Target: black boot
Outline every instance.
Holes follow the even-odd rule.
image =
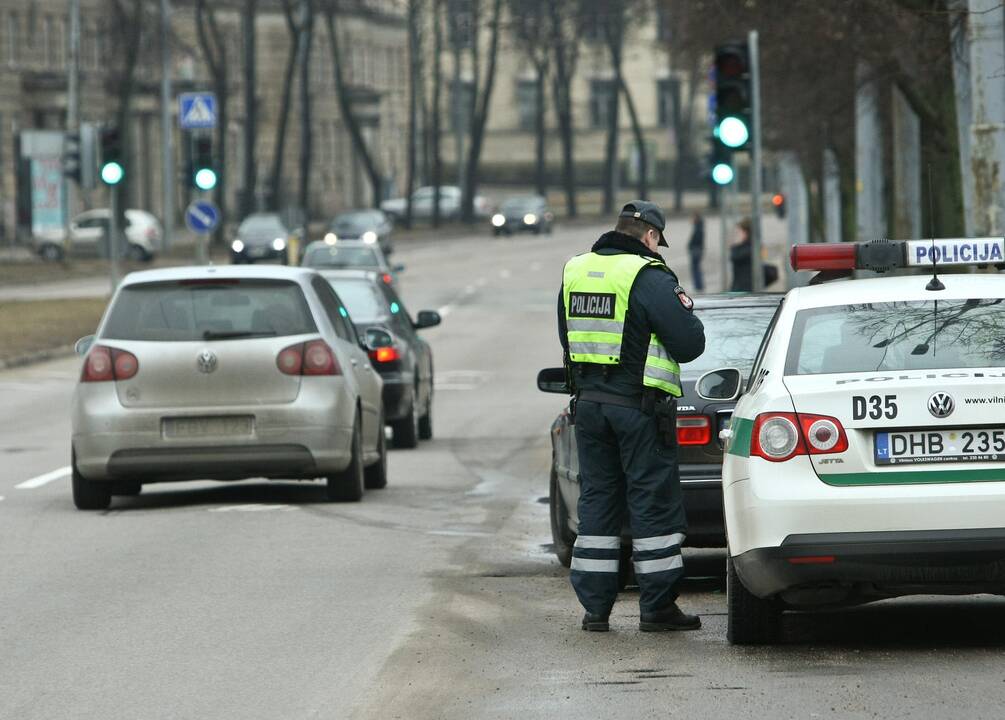
[[[701,627],[700,618],[696,615],[689,615],[683,612],[674,602],[659,611],[641,614],[639,627],[640,631],[649,632],[696,630]]]
[[[601,632],[605,632],[609,631],[609,616],[586,612],[582,620],[582,629],[586,631]]]

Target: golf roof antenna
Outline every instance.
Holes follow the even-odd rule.
[[[932,268],[933,276],[926,286],[926,290],[931,291],[941,291],[945,289],[944,285],[939,279],[937,273],[937,260],[936,256],[937,252],[935,244],[934,231],[934,205],[932,189],[932,181],[931,164],[929,163],[927,168],[928,172],[928,193],[930,209],[929,224],[931,236],[931,248],[930,255],[932,259]]]

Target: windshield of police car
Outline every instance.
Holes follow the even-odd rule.
[[[775,306],[700,309],[695,312],[704,325],[706,341],[705,352],[695,360],[682,366],[682,376],[686,379],[694,379],[708,371],[724,367],[734,367],[740,369],[744,376],[748,375],[765,330],[775,311]]]
[[[957,368],[1005,367],[1005,300],[990,299],[903,301],[884,303],[868,303],[802,310],[796,314],[785,369],[787,375]]]

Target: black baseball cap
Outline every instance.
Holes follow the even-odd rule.
[[[650,225],[659,230],[660,234],[659,246],[669,247],[663,233],[666,222],[665,215],[659,206],[651,202],[641,200],[637,200],[627,203],[622,209],[618,217],[638,219]]]

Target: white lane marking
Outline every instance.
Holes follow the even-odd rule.
[[[15,486],[18,489],[35,489],[43,486],[51,482],[67,476],[71,474],[71,466],[67,466],[30,479]]]
[[[2,502],[5,498],[4,496],[0,496],[0,502]]]
[[[485,371],[467,370],[455,370],[437,373],[434,379],[434,387],[438,390],[459,390],[464,391],[475,390],[487,382],[491,374]]]
[[[263,504],[253,503],[248,504],[225,506],[217,508],[210,508],[208,512],[254,512],[278,510],[293,510],[295,507],[287,504]]]
[[[476,289],[475,285],[467,285],[464,290],[456,296],[451,301],[437,309],[437,311],[441,317],[445,317],[450,314],[457,306],[461,302],[467,297],[475,293]]]
[[[427,534],[432,535],[454,537],[487,537],[493,535],[492,533],[477,531],[454,530],[450,529],[446,529],[440,530],[427,531]]]

